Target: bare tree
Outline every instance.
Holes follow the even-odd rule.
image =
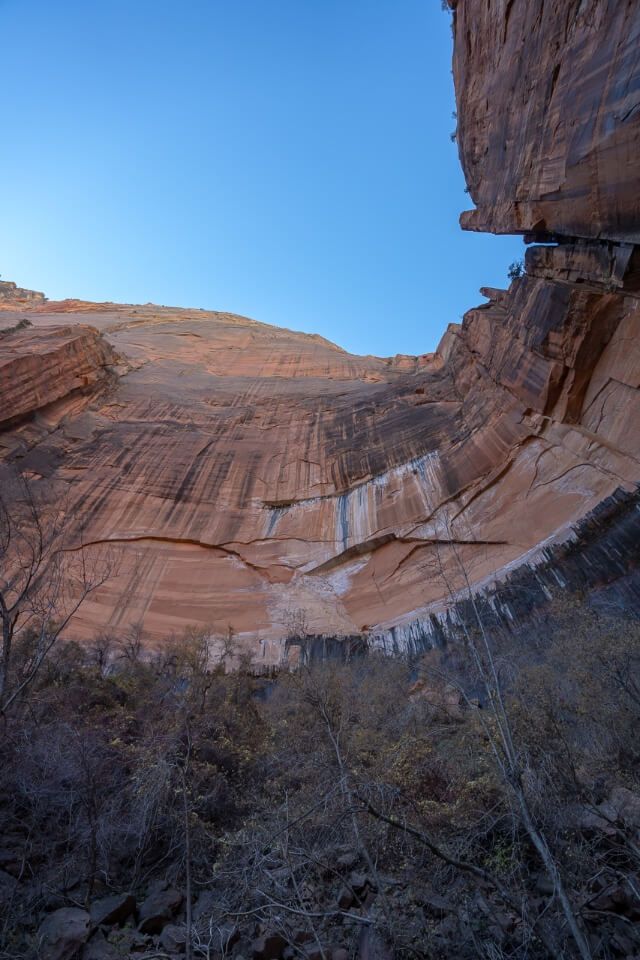
[[[96,634],[93,641],[88,650],[90,662],[95,666],[100,676],[106,676],[109,672],[116,642],[114,637],[110,632],[103,631]]]
[[[188,779],[190,774],[190,765],[192,750],[192,740],[188,714],[185,713],[184,722],[183,753],[177,766],[182,797],[184,834],[185,864],[185,894],[186,916],[186,942],[185,946],[186,960],[191,960],[192,950],[192,863],[190,818],[191,814]]]
[[[137,622],[129,625],[122,636],[118,639],[116,644],[120,652],[118,659],[125,661],[131,667],[137,665],[140,661],[144,647],[145,638],[145,634],[142,622]]]
[[[53,646],[89,595],[114,574],[113,555],[91,556],[82,544],[73,544],[70,539],[64,500],[52,497],[50,489],[45,491],[21,473],[2,471],[0,497],[0,618],[2,625],[2,644],[0,652],[0,714],[4,715],[34,681]]]
[[[588,940],[574,909],[564,884],[561,871],[544,831],[531,805],[527,784],[537,779],[526,750],[516,739],[507,706],[500,675],[486,626],[463,559],[459,550],[460,541],[453,533],[451,521],[445,520],[445,537],[438,540],[437,553],[440,572],[452,602],[461,597],[466,600],[472,613],[470,625],[462,617],[461,625],[465,640],[486,696],[489,716],[492,722],[480,718],[500,776],[510,795],[515,813],[536,851],[553,886],[554,895],[558,898],[567,926],[583,960],[591,960],[592,954]],[[454,558],[454,567],[461,577],[462,588],[457,590],[442,561],[439,546],[440,542],[448,542]],[[465,690],[461,687],[460,692],[466,698]]]

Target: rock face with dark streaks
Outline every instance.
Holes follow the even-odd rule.
[[[560,3],[528,0],[461,0],[455,3],[455,39],[454,72],[458,102],[460,156],[470,192],[477,209],[463,214],[463,225],[469,229],[501,233],[526,232],[640,243],[640,193],[638,189],[638,159],[640,148],[640,14],[636,0],[566,0]]]
[[[40,412],[44,414],[57,401],[70,401],[80,393],[90,392],[106,382],[109,368],[115,365],[117,359],[107,341],[94,329],[84,325],[58,326],[47,329],[20,328],[19,324],[0,339],[0,429]]]
[[[354,357],[325,340],[223,313],[144,306],[3,299],[0,326],[14,329],[0,337],[0,456],[70,492],[70,527],[76,545],[120,545],[121,575],[92,596],[72,625],[76,637],[140,622],[156,642],[192,623],[219,634],[231,624],[259,663],[280,662],[292,627],[319,637],[363,637],[392,647],[430,642],[468,584],[486,593],[496,585],[536,582],[546,597],[549,581],[574,583],[589,566],[588,589],[625,577],[635,562],[629,549],[640,469],[640,266],[638,253],[637,118],[633,99],[640,86],[639,5],[584,0],[552,7],[537,0],[459,0],[453,13],[460,154],[478,210],[464,216],[465,227],[527,233],[553,243],[528,248],[525,274],[506,290],[483,290],[488,301],[448,328],[435,354],[392,358]],[[564,582],[555,561],[570,567]]]

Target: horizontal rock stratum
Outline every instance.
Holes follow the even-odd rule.
[[[3,449],[29,471],[69,485],[72,497],[70,522],[78,525],[77,543],[117,543],[123,547],[124,571],[83,608],[77,628],[121,628],[140,619],[157,639],[191,623],[258,636],[268,658],[276,658],[292,611],[304,610],[313,633],[349,634],[406,624],[460,588],[460,562],[474,584],[488,579],[559,536],[618,487],[630,489],[640,480],[639,299],[621,292],[604,293],[581,283],[525,277],[447,331],[435,355],[388,360],[351,356],[325,341],[225,314],[155,308],[67,303],[46,304],[29,313],[33,326],[0,340],[0,357],[21,375],[5,374],[2,416],[14,425],[2,437]],[[16,425],[28,397],[36,398],[37,414]]]
[[[554,245],[529,247],[526,274],[503,290],[483,290],[487,302],[448,328],[435,354],[384,358],[353,356],[325,340],[226,313],[160,307],[42,301],[25,297],[0,299],[0,326],[14,328],[0,337],[0,455],[70,493],[69,524],[74,546],[117,544],[122,556],[120,575],[89,599],[72,625],[76,636],[140,622],[156,642],[191,623],[220,633],[230,625],[245,639],[257,661],[279,662],[293,624],[309,633],[336,636],[364,634],[401,644],[419,636],[431,613],[443,611],[466,587],[482,588],[545,556],[549,546],[574,537],[574,526],[614,494],[634,494],[640,481],[640,271],[634,239],[639,217],[630,188],[629,151],[633,150],[636,185],[640,114],[628,99],[640,86],[639,59],[628,56],[627,43],[639,30],[638,6],[594,1],[549,9],[529,0],[490,4],[460,0],[454,13],[455,67],[460,116],[459,147],[477,210],[466,216],[466,226],[523,232]],[[602,87],[602,55],[609,49],[607,84]],[[542,58],[551,37],[553,56]],[[514,108],[525,97],[531,109]]]

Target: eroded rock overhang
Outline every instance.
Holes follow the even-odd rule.
[[[222,632],[230,623],[261,662],[278,662],[296,624],[312,635],[363,637],[389,647],[433,642],[470,586],[490,594],[493,584],[536,581],[543,595],[589,568],[590,584],[626,577],[633,563],[631,509],[640,477],[640,391],[637,161],[640,118],[632,102],[640,86],[639,65],[629,53],[640,24],[636,6],[584,1],[555,6],[524,0],[487,4],[483,0],[459,0],[453,13],[460,155],[476,210],[463,216],[464,227],[526,234],[526,274],[505,290],[484,290],[487,302],[448,328],[435,355],[387,358],[351,356],[327,341],[227,314],[154,307],[5,298],[0,304],[8,325],[31,321],[0,340],[4,376],[2,455],[50,485],[68,490],[75,545],[118,546],[121,574],[90,599],[73,625],[78,637],[140,621],[156,643],[191,624]],[[503,616],[517,614],[517,602],[506,600]]]

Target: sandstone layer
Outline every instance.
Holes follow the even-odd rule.
[[[639,302],[635,296],[589,288],[582,283],[525,277],[449,328],[436,354],[408,360],[353,357],[321,340],[228,315],[163,309],[49,304],[31,312],[33,327],[0,340],[0,355],[17,370],[2,381],[21,387],[3,398],[2,417],[15,425],[3,435],[6,453],[29,471],[70,487],[78,543],[117,543],[123,548],[123,573],[83,608],[77,631],[98,627],[118,630],[139,619],[156,639],[194,623],[220,631],[229,625],[255,640],[257,652],[278,660],[293,611],[306,610],[308,632],[330,634],[412,632],[430,609],[461,589],[461,567],[476,585],[523,562],[620,487],[631,491],[640,478]],[[77,390],[78,372],[98,385],[108,349],[96,350],[96,333],[86,331],[87,313],[113,350],[129,362],[116,383],[98,393]],[[47,394],[37,351],[56,358],[58,390]],[[27,396],[39,396],[37,416],[20,422]]]
[[[43,293],[23,288],[18,288],[14,282],[10,281],[0,281],[0,301],[5,300],[15,303],[28,302],[42,302],[45,298]]]
[[[458,105],[458,138],[464,174],[476,209],[463,215],[463,225],[469,229],[502,233],[533,232],[635,243],[640,242],[640,193],[638,189],[638,157],[640,146],[640,12],[636,0],[562,0],[561,4],[532,0],[457,0],[454,5],[454,73]]]
[[[59,400],[67,404],[79,393],[90,392],[105,381],[116,359],[108,343],[95,329],[85,326],[62,326],[47,330],[27,330],[18,323],[15,328],[8,331],[0,344],[0,430],[52,405]]]
[[[119,546],[121,573],[88,601],[72,626],[77,637],[140,622],[156,642],[191,623],[219,633],[233,625],[259,662],[279,662],[291,630],[332,637],[366,636],[378,643],[404,645],[432,637],[434,624],[465,591],[532,575],[547,594],[550,550],[560,546],[571,559],[584,547],[585,564],[608,563],[632,529],[622,516],[640,483],[640,323],[637,172],[638,115],[629,99],[640,86],[637,4],[578,3],[552,10],[543,2],[460,0],[453,15],[460,154],[477,210],[463,218],[466,227],[529,233],[555,244],[528,249],[525,274],[506,290],[483,290],[487,302],[448,328],[434,355],[386,358],[352,356],[324,339],[262,324],[233,314],[157,307],[4,298],[0,303],[0,326],[14,328],[0,338],[0,455],[69,494],[72,548]],[[610,515],[623,533],[602,554],[596,541]],[[600,518],[585,541],[576,524],[595,514]]]

